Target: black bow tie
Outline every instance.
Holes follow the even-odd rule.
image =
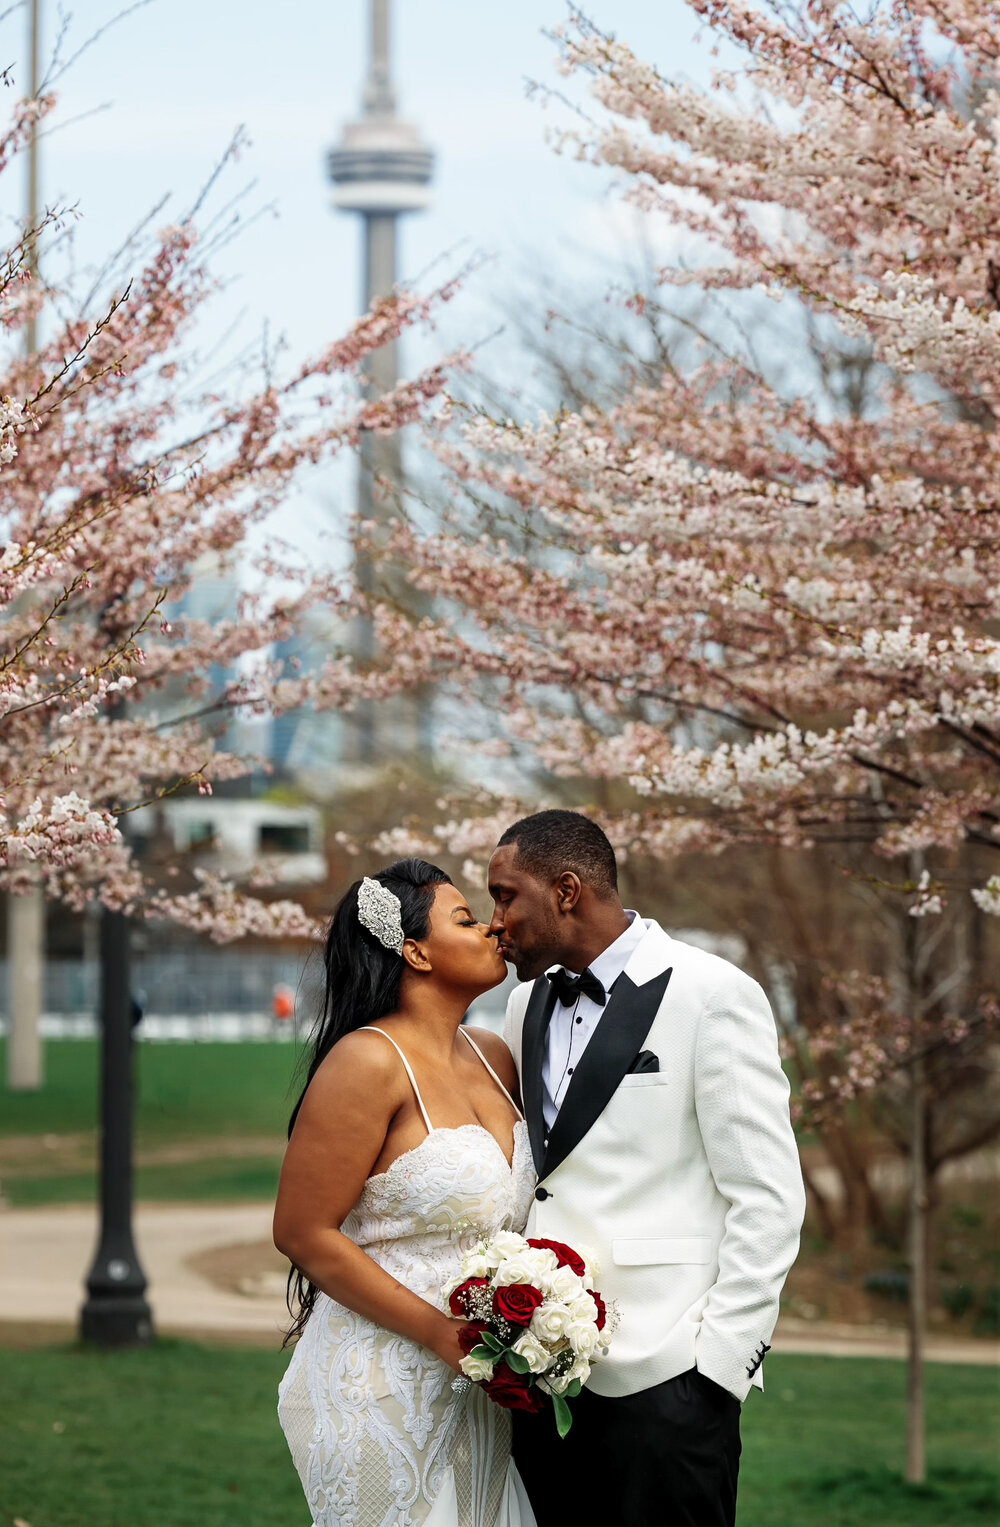
[[[582,996],[589,997],[597,1004],[602,1007],[606,1004],[607,996],[604,986],[588,967],[580,976],[571,975],[566,969],[561,968],[547,973],[547,978],[552,984],[561,1003],[566,1006],[573,1004]]]

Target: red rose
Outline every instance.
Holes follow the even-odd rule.
[[[596,1327],[599,1331],[604,1329],[606,1322],[606,1305],[600,1294],[593,1290],[589,1290],[590,1295],[596,1306],[597,1310]]]
[[[525,1327],[529,1325],[534,1312],[543,1301],[543,1295],[540,1290],[531,1285],[515,1284],[498,1288],[494,1293],[493,1306],[495,1314],[513,1325]]]
[[[584,1261],[574,1249],[562,1242],[542,1238],[528,1239],[528,1245],[534,1248],[551,1250],[556,1256],[559,1267],[568,1266],[577,1276],[584,1277],[586,1270]]]
[[[478,1289],[489,1289],[489,1279],[480,1277],[478,1278],[469,1278],[452,1293],[449,1300],[449,1306],[452,1314],[459,1317],[466,1316],[471,1313],[468,1304],[468,1295]]]
[[[482,1335],[488,1328],[488,1323],[484,1321],[473,1321],[461,1327],[458,1333],[458,1343],[464,1355],[468,1356],[474,1348],[480,1344]]]
[[[528,1376],[515,1374],[503,1361],[495,1368],[493,1378],[482,1385],[490,1399],[504,1408],[535,1413],[542,1411],[545,1405],[545,1394],[536,1387],[529,1387]]]

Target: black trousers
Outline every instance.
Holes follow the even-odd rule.
[[[513,1413],[513,1454],[540,1527],[566,1527],[566,1523],[603,1527],[734,1527],[740,1451],[740,1402],[694,1369],[652,1388],[621,1398],[601,1397],[586,1389],[572,1403],[573,1425],[566,1439],[559,1439],[550,1407],[539,1416]]]

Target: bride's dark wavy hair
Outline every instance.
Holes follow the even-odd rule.
[[[352,883],[334,911],[324,949],[325,987],[323,1008],[315,1030],[305,1083],[289,1119],[288,1134],[290,1138],[308,1085],[332,1048],[344,1035],[382,1018],[398,1009],[404,962],[401,956],[386,948],[358,919],[358,896],[361,880]],[[432,902],[437,886],[453,883],[443,870],[423,860],[412,858],[399,861],[371,876],[399,899],[404,937],[419,940],[427,936]],[[291,1267],[285,1298],[292,1321],[283,1345],[298,1339],[316,1303],[317,1289],[300,1269]]]

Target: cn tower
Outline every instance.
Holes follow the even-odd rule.
[[[369,0],[369,66],[359,119],[345,126],[340,142],[328,154],[328,174],[333,185],[332,202],[338,210],[360,214],[363,228],[363,308],[368,309],[376,299],[391,294],[397,283],[398,221],[404,214],[426,209],[435,156],[422,142],[417,128],[396,116],[396,96],[390,73],[390,0]],[[350,761],[368,769],[387,760],[426,750],[425,701],[411,701],[382,706],[379,726],[372,706],[366,703],[355,711]],[[358,514],[364,520],[382,521],[385,512],[376,500],[375,479],[402,484],[402,461],[398,434],[363,438],[358,483]],[[398,345],[393,341],[371,355],[366,364],[367,387],[370,396],[381,396],[398,383]],[[377,586],[390,588],[397,598],[404,588],[398,575],[383,565],[374,568],[370,558],[359,558],[356,571],[361,587],[371,593]],[[370,623],[364,622],[357,636],[357,655],[363,662],[374,658],[374,641]]]

